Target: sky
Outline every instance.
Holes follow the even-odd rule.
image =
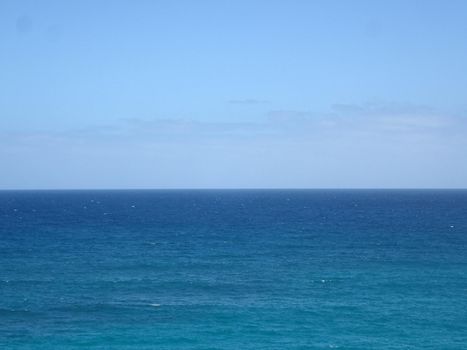
[[[467,188],[467,1],[357,1],[240,0],[196,1],[48,1],[1,0],[0,5],[0,189],[189,188]]]

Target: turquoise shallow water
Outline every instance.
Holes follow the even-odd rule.
[[[467,191],[265,191],[0,191],[0,349],[463,349],[467,348]]]

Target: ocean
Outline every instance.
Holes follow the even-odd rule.
[[[0,191],[0,349],[365,349],[467,349],[467,190],[149,190],[129,191]]]

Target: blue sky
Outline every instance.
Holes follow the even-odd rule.
[[[86,188],[327,187],[467,187],[467,73],[467,1],[79,1],[4,1],[0,2],[0,163],[1,167],[0,188]]]

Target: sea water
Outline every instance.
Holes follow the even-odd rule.
[[[455,190],[150,190],[142,191],[0,191],[0,349],[467,349],[467,191]]]

